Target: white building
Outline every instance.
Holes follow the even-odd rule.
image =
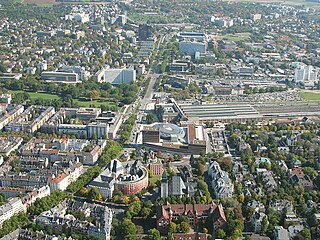
[[[74,14],[70,14],[65,16],[65,20],[73,20],[77,22],[85,23],[90,21],[90,17],[89,14],[83,13],[72,13]]]
[[[295,70],[294,79],[295,82],[304,84],[306,86],[313,86],[318,83],[318,69],[315,69],[313,66],[309,65],[298,65]]]
[[[121,68],[117,69],[105,69],[104,74],[104,82],[108,82],[115,85],[120,84],[126,83],[128,84],[136,81],[136,71],[132,68]]]
[[[211,22],[215,24],[216,26],[224,28],[230,27],[234,25],[234,23],[233,19],[226,17],[221,17],[223,18],[212,16],[211,18]]]
[[[3,223],[3,222],[11,218],[13,215],[23,211],[25,211],[25,207],[23,204],[21,199],[19,198],[11,198],[13,199],[9,199],[8,203],[4,204],[5,205],[0,206],[0,227]]]

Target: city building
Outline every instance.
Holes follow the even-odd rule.
[[[168,179],[167,174],[165,171],[162,175],[160,189],[160,194],[161,198],[166,198],[174,196],[182,197],[183,196],[190,197],[194,195],[197,187],[197,185],[195,182],[188,180],[191,178],[185,178],[181,171],[176,176],[172,176],[170,180]]]
[[[139,41],[145,41],[152,37],[152,26],[147,24],[140,24],[139,26],[138,35]]]
[[[33,138],[21,148],[21,155],[27,157],[33,157],[48,158],[50,162],[60,161],[66,158],[75,161],[79,158],[80,162],[87,165],[91,165],[95,164],[102,152],[106,148],[107,141],[102,139],[90,141],[86,139],[72,139],[68,138],[54,139],[39,139]]]
[[[211,185],[215,195],[217,198],[221,198],[232,197],[232,195],[234,191],[234,186],[231,179],[229,178],[229,174],[221,169],[219,164],[215,161],[212,161],[210,165],[208,172],[208,173],[212,180]]]
[[[314,68],[313,66],[309,65],[299,64],[295,69],[294,76],[294,80],[296,83],[300,83],[306,86],[314,86],[319,82],[318,75],[318,69]]]
[[[73,72],[53,72],[45,71],[41,73],[41,79],[48,82],[67,83],[74,84],[81,83],[80,79],[78,74]]]
[[[23,141],[23,138],[19,137],[10,136],[8,137],[0,137],[0,155],[2,155],[9,156],[10,154],[11,153],[15,151],[19,148]]]
[[[106,198],[112,198],[114,190],[119,190],[126,195],[139,193],[143,189],[148,188],[148,172],[146,168],[139,161],[127,162],[122,163],[118,160],[112,160],[105,169],[99,176],[89,183],[88,187],[91,188],[95,187],[100,191],[102,196]]]
[[[288,230],[284,228],[281,226],[275,226],[274,233],[275,238],[273,239],[278,240],[290,240],[289,234]]]
[[[179,42],[179,53],[183,55],[189,55],[193,58],[195,58],[196,53],[205,53],[207,48],[207,44],[203,42],[202,42],[183,41]]]
[[[180,32],[177,34],[177,38],[181,40],[190,40],[205,41],[209,38],[208,37],[205,33],[193,32]]]
[[[255,212],[252,217],[251,223],[252,225],[253,231],[256,233],[260,233],[261,231],[262,223],[264,219],[265,218],[267,217],[265,213],[261,212]]]
[[[18,105],[12,108],[6,108],[6,112],[0,119],[0,130],[1,130],[8,124],[12,121],[19,117],[24,111],[24,106],[22,105]]]
[[[3,223],[3,222],[9,219],[14,215],[18,213],[26,210],[26,209],[22,202],[20,198],[16,197],[17,198],[12,198],[5,204],[0,206],[0,227]]]
[[[173,153],[178,153],[199,155],[201,153],[207,153],[207,143],[204,138],[203,130],[203,126],[192,124],[187,124],[180,127],[174,124],[168,123],[155,123],[150,125],[144,125],[142,132],[142,142],[145,147],[155,150],[159,151],[163,151]]]
[[[136,81],[136,71],[132,68],[121,68],[117,69],[105,69],[104,72],[104,77],[103,82],[107,82],[116,85],[126,83],[128,84]]]
[[[55,109],[53,107],[35,106],[29,106],[25,111],[12,121],[4,127],[6,131],[17,132],[22,132],[31,133],[35,132],[41,128],[55,113]]]
[[[211,204],[170,204],[166,204],[158,207],[156,215],[157,219],[157,229],[163,234],[167,234],[170,224],[173,220],[177,220],[182,216],[186,216],[189,218],[191,227],[196,228],[198,224],[205,222],[208,218],[212,218],[213,228],[216,230],[223,227],[227,222],[227,221],[222,205],[218,205],[213,203]]]
[[[112,210],[107,207],[102,205],[83,202],[74,201],[66,199],[61,202],[49,210],[42,213],[38,216],[35,217],[35,221],[40,224],[42,224],[52,229],[54,234],[59,235],[63,233],[75,233],[84,234],[89,237],[106,240],[110,240],[111,229],[112,225],[112,219],[113,215]],[[85,219],[78,219],[77,215],[73,215],[73,213],[80,213]],[[87,220],[92,218],[96,220],[92,222]]]

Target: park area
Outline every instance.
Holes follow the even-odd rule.
[[[320,91],[303,91],[305,92],[301,92],[299,93],[302,98],[307,101],[320,101]]]
[[[80,99],[74,99],[74,100],[80,108],[81,107],[100,107],[101,105],[105,105],[105,106],[117,108],[117,106],[113,103],[111,103],[104,99],[98,99],[90,101],[90,99],[82,98]],[[17,90],[10,90],[10,93],[14,95],[14,94],[21,93],[27,93],[32,100],[38,99],[49,100],[57,100],[61,99],[61,97],[57,95],[43,92],[33,92]]]

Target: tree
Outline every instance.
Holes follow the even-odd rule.
[[[148,236],[147,239],[150,240],[161,240],[160,232],[156,229],[154,227],[152,230],[151,228],[148,232]]]
[[[82,187],[79,192],[79,194],[83,197],[87,197],[88,195],[89,190],[85,187]]]
[[[311,233],[309,229],[308,228],[304,228],[302,232],[301,233],[302,237],[303,235],[303,239],[307,240],[311,240]]]
[[[153,115],[155,114],[149,113],[148,113],[146,117],[146,122],[149,124],[151,124],[155,122],[156,120],[155,116]]]
[[[92,187],[88,193],[88,194],[87,198],[91,200],[96,200],[100,201],[102,200],[102,196],[99,190],[95,187],[94,187],[93,188]]]
[[[181,221],[180,228],[183,233],[188,233],[190,231],[190,227],[189,223],[188,223],[184,221],[182,223]]]
[[[224,230],[222,229],[218,229],[216,232],[216,237],[220,239],[224,239],[226,236],[226,234]]]
[[[267,216],[265,216],[262,221],[261,226],[261,233],[264,234],[267,232],[268,226],[269,224]]]
[[[305,174],[309,176],[311,180],[315,180],[318,175],[318,173],[314,168],[310,167],[305,167],[304,170]]]
[[[132,223],[132,221],[130,219],[126,218],[122,221],[121,226],[121,231],[124,236],[133,235],[137,234],[136,233],[136,227],[134,223]]]

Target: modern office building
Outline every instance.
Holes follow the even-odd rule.
[[[177,34],[177,38],[179,39],[192,40],[197,40],[204,41],[208,39],[208,37],[205,33],[193,32],[181,32]]]
[[[55,72],[43,71],[41,75],[41,79],[48,82],[67,83],[73,84],[80,83],[81,83],[80,79],[78,74],[74,72]]]
[[[194,58],[196,53],[205,53],[207,48],[207,47],[206,43],[202,42],[183,41],[182,41],[180,42],[179,43],[179,53],[185,55],[189,55]]]
[[[104,82],[108,82],[114,85],[122,84],[125,83],[129,84],[136,81],[136,71],[132,68],[121,68],[117,69],[106,69],[104,73]]]

